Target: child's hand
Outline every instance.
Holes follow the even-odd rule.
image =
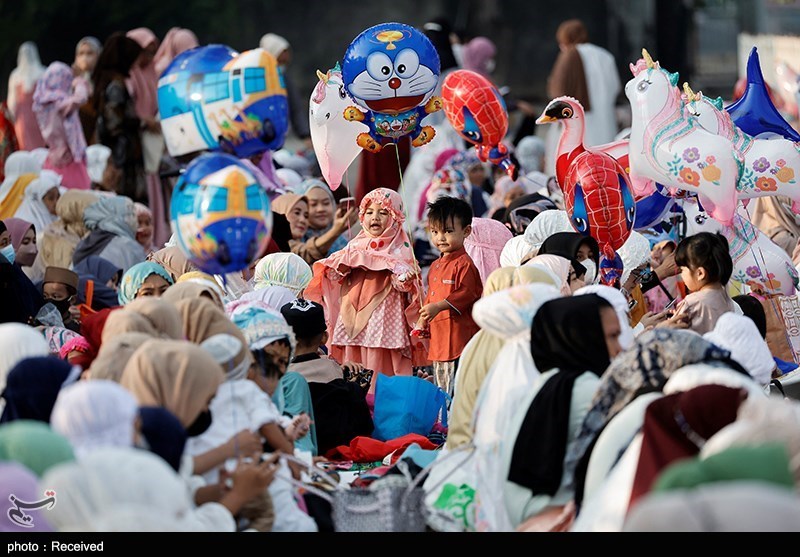
[[[291,424],[285,429],[286,436],[293,442],[306,436],[310,430],[310,426],[313,422],[307,414],[301,413],[294,417]]]
[[[420,311],[420,316],[422,320],[426,323],[432,321],[442,310],[438,303],[431,303],[431,304],[424,305]]]

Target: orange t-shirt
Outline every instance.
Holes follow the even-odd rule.
[[[432,263],[428,276],[428,291],[425,301],[425,305],[446,300],[450,308],[439,313],[429,324],[431,337],[429,347],[428,356],[431,361],[445,362],[459,358],[466,344],[479,329],[471,314],[474,303],[481,298],[483,287],[479,271],[463,248],[455,252],[443,255]]]

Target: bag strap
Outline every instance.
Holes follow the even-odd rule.
[[[429,474],[433,467],[450,459],[454,456],[470,450],[470,454],[458,466],[462,466],[474,453],[475,446],[471,442],[455,449],[440,459],[438,458],[429,464],[422,470],[417,475],[409,484],[401,500],[401,509],[404,510],[407,505],[407,501],[411,494]],[[433,486],[432,490],[437,488],[448,478],[446,477]]]

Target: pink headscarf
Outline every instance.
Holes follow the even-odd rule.
[[[75,81],[72,70],[69,66],[61,62],[54,62],[47,68],[37,84],[33,97],[33,111],[42,134],[51,144],[51,149],[55,143],[59,143],[58,138],[63,137],[60,141],[65,141],[72,155],[74,161],[85,161],[86,142],[77,107],[85,102],[88,94],[88,87],[84,80]],[[73,93],[73,82],[77,85],[82,84],[83,88],[76,87]]]
[[[464,240],[464,248],[478,269],[484,285],[490,273],[501,267],[500,260],[500,255],[505,245],[513,236],[512,232],[500,221],[486,218],[472,218],[472,233]]]
[[[143,119],[153,119],[158,112],[157,93],[158,74],[156,73],[155,64],[152,62],[145,67],[140,67],[137,61],[130,69],[130,76],[126,82],[129,92],[134,99],[137,115]],[[144,49],[155,43],[159,43],[156,35],[149,29],[143,27],[129,31],[126,36],[133,39]]]
[[[3,220],[7,228],[11,235],[11,242],[15,251],[18,250],[26,233],[29,229],[34,228],[35,233],[35,228],[33,224],[26,220],[17,218],[8,218]]]
[[[180,54],[195,47],[199,46],[199,42],[195,34],[190,30],[178,27],[173,27],[168,31],[159,47],[154,59],[155,70],[158,77],[160,76],[173,60]]]
[[[464,69],[470,70],[489,78],[490,72],[488,66],[489,61],[495,57],[496,53],[496,46],[491,40],[485,37],[476,37],[463,46],[463,65]]]

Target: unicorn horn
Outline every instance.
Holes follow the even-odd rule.
[[[330,76],[329,72],[325,74],[323,74],[320,70],[316,70],[316,74],[319,80],[324,82],[327,86]]]
[[[642,55],[647,65],[648,69],[651,69],[655,68],[655,64],[652,58],[646,49],[642,48]]]
[[[699,100],[699,95],[694,92],[689,85],[688,82],[684,82],[683,87],[688,102],[695,102]]]

